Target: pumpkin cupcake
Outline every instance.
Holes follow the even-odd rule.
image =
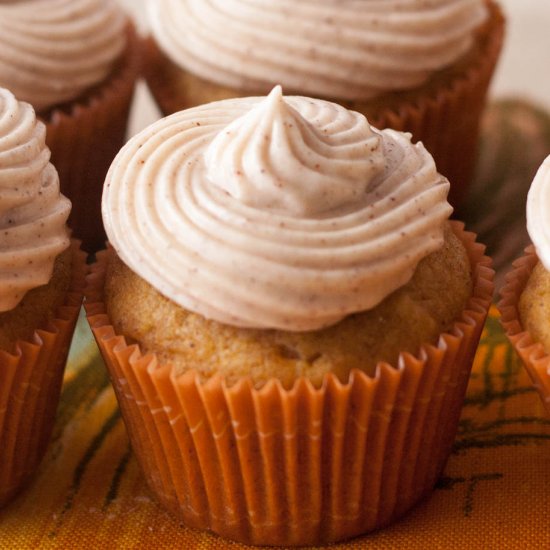
[[[75,237],[81,239],[86,250],[91,251],[104,246],[105,234],[102,226],[100,207],[102,187],[109,165],[124,142],[127,122],[135,82],[139,69],[139,43],[131,22],[114,0],[20,0],[0,3],[0,85],[9,89],[21,100],[32,104],[47,130],[47,143],[60,178],[61,190],[73,203],[69,224]]]
[[[220,3],[185,0],[169,0],[148,3],[152,34],[147,46],[146,78],[159,105],[165,114],[220,99],[267,92],[276,84],[284,85],[285,91],[329,99],[363,113],[375,127],[411,132],[415,141],[422,141],[435,158],[439,171],[451,181],[450,202],[456,205],[464,195],[475,165],[480,118],[490,80],[501,49],[504,30],[504,18],[495,2],[483,0],[434,0],[427,2],[412,0],[381,1],[377,0],[314,0],[266,2],[237,0],[222,8]]]
[[[506,283],[501,291],[502,298],[499,305],[502,315],[502,323],[508,336],[524,363],[541,397],[548,412],[550,412],[550,225],[548,215],[550,203],[550,155],[538,170],[530,189],[527,201],[527,229],[533,244],[525,250],[525,255],[516,261],[511,272],[507,274]]]
[[[107,178],[103,200],[104,222],[112,247],[97,263],[89,280],[86,308],[91,325],[112,378],[130,437],[148,482],[161,502],[187,524],[247,543],[289,546],[337,541],[387,525],[432,490],[450,452],[471,363],[490,300],[492,272],[481,247],[458,224],[449,224],[448,181],[437,173],[432,157],[406,134],[372,128],[363,115],[327,101],[296,96],[284,98],[279,86],[267,97],[229,99],[180,112],[156,123],[132,139],[115,159]]]
[[[45,144],[45,125],[36,121],[33,108],[29,104],[17,101],[12,93],[0,87],[0,229],[1,233],[0,268],[0,506],[12,498],[30,478],[45,451],[52,430],[68,349],[80,307],[85,266],[83,255],[75,244],[71,247],[66,221],[70,211],[70,202],[59,193],[59,181],[55,169],[49,161],[49,151]]]

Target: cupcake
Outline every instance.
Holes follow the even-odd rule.
[[[156,100],[165,114],[220,99],[267,92],[276,84],[283,84],[284,91],[328,99],[363,113],[375,127],[411,132],[415,141],[422,141],[435,158],[438,168],[451,182],[450,201],[456,205],[464,195],[475,165],[480,118],[489,84],[503,41],[504,21],[500,10],[492,0],[447,0],[382,2],[378,0],[319,0],[265,2],[237,0],[222,8],[220,3],[169,0],[148,3],[152,35],[147,44],[146,78]]]
[[[68,350],[81,302],[85,263],[76,243],[71,244],[66,223],[70,210],[70,203],[59,191],[59,180],[55,169],[49,161],[50,153],[45,144],[45,125],[36,121],[34,110],[29,104],[17,101],[11,92],[0,88],[0,229],[2,236],[0,257],[0,506],[12,498],[29,479],[44,454],[52,429]]]
[[[69,224],[75,237],[82,239],[85,250],[92,251],[105,245],[105,234],[102,226],[100,209],[102,187],[109,165],[124,142],[129,109],[139,65],[138,39],[129,20],[113,0],[19,0],[0,3],[0,85],[11,90],[19,100],[32,104],[39,118],[47,125],[47,143],[60,178],[61,190],[73,203]]]
[[[501,299],[499,306],[502,317],[502,323],[508,337],[523,361],[541,397],[548,412],[550,412],[550,224],[548,216],[548,208],[550,204],[550,155],[538,170],[528,194],[527,205],[527,229],[533,244],[526,249],[524,256],[515,262],[512,270],[507,275],[505,284],[501,290]]]
[[[134,450],[148,482],[159,501],[188,525],[247,543],[290,546],[325,543],[345,539],[389,524],[432,490],[450,451],[474,353],[490,301],[492,272],[482,247],[458,224],[449,224],[448,181],[437,172],[432,158],[421,144],[412,145],[409,134],[372,128],[363,115],[328,101],[297,96],[285,97],[278,86],[266,97],[230,99],[193,108],[160,120],[131,140],[117,156],[108,174],[103,199],[103,216],[111,248],[100,258],[88,280],[86,307],[88,318],[110,373]]]

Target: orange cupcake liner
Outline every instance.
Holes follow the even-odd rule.
[[[92,252],[105,246],[106,237],[101,216],[101,198],[105,177],[112,161],[125,142],[128,118],[136,80],[140,72],[141,58],[141,42],[132,26],[128,26],[128,44],[122,59],[108,80],[82,99],[51,112],[44,118],[39,115],[46,125],[46,142],[51,151],[51,161],[59,172],[61,192],[72,201],[72,209],[68,224],[72,228],[74,236],[82,241],[83,250]]]
[[[488,90],[503,44],[505,28],[505,21],[501,10],[493,1],[489,0],[487,4],[490,14],[489,21],[479,30],[480,42],[479,49],[467,68],[449,81],[445,80],[432,86],[428,85],[422,94],[417,95],[409,101],[402,102],[397,109],[393,107],[382,109],[373,116],[369,116],[369,123],[378,128],[391,128],[412,133],[414,141],[421,141],[434,158],[439,172],[448,178],[451,183],[449,201],[456,206],[464,200],[469,183],[472,179],[477,159],[481,117],[484,108]]]
[[[500,291],[501,299],[498,304],[501,315],[501,323],[508,338],[520,357],[530,377],[544,404],[546,410],[550,415],[550,356],[544,349],[541,343],[536,341],[530,333],[523,328],[519,315],[518,303],[521,295],[534,268],[538,261],[534,246],[531,245],[525,249],[525,254],[514,262],[512,270],[506,275],[505,282]]]
[[[434,158],[439,172],[448,178],[451,183],[449,200],[455,207],[465,199],[468,186],[472,179],[477,159],[481,117],[489,85],[501,51],[504,38],[505,20],[501,10],[493,0],[486,0],[490,14],[488,22],[478,31],[477,49],[466,66],[447,78],[437,79],[410,93],[390,93],[377,100],[362,102],[343,102],[351,109],[363,112],[374,127],[382,129],[387,128],[409,132],[413,135],[413,141],[421,141]],[[184,100],[162,76],[161,66],[166,60],[151,38],[145,44],[145,55],[144,72],[149,86],[163,113],[167,115],[194,105],[186,105]]]
[[[79,250],[79,243],[74,240],[72,244],[73,256],[72,281],[63,306],[58,309],[55,316],[46,326],[37,328],[30,340],[18,342],[13,354],[0,349],[0,507],[12,499],[27,483],[38,466],[46,450],[53,428],[66,360],[82,300],[86,271],[85,254]]]
[[[101,253],[88,278],[85,307],[90,324],[110,374],[132,445],[148,484],[161,503],[189,526],[210,531],[246,543],[290,546],[324,543],[346,539],[387,525],[432,491],[451,451],[474,354],[492,297],[494,273],[483,246],[476,243],[474,234],[463,231],[462,223],[453,225],[467,249],[473,270],[474,292],[461,316],[449,332],[441,335],[437,345],[425,345],[416,356],[402,353],[396,366],[380,363],[373,378],[355,369],[346,384],[329,374],[319,389],[302,377],[289,390],[273,379],[258,389],[246,378],[230,386],[219,375],[202,382],[194,370],[177,377],[170,365],[162,365],[154,354],[142,354],[137,344],[130,344],[112,327],[103,302],[105,269],[109,252]]]

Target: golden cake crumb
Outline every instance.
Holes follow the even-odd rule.
[[[357,368],[372,374],[379,360],[395,364],[401,351],[416,353],[423,342],[435,343],[440,334],[449,329],[464,308],[471,293],[472,284],[469,260],[462,244],[451,230],[446,228],[444,246],[420,262],[411,281],[388,297],[374,309],[349,316],[331,327],[311,332],[292,332],[277,330],[244,329],[215,322],[182,308],[163,296],[133,272],[114,253],[109,265],[105,290],[105,297],[108,313],[117,332],[140,344],[143,352],[155,352],[162,362],[171,362],[179,373],[194,368],[206,379],[219,372],[230,382],[249,375],[257,386],[275,376],[288,388],[298,376],[306,376],[316,385],[320,384],[325,373],[332,372],[345,382],[351,369]]]
[[[520,319],[524,329],[531,333],[535,340],[540,342],[544,347],[546,352],[550,354],[550,274],[539,261],[534,268],[522,293],[518,304]]]
[[[29,339],[36,328],[45,326],[48,320],[54,316],[57,309],[62,305],[71,281],[71,271],[72,255],[71,250],[67,249],[56,258],[52,278],[48,284],[30,290],[13,310],[0,313],[0,349],[13,352],[15,341],[23,339]]]

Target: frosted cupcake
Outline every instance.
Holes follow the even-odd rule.
[[[437,173],[433,160],[421,144],[412,145],[408,134],[371,128],[364,116],[327,101],[295,96],[284,98],[278,86],[268,97],[230,99],[183,111],[156,123],[131,140],[115,159],[107,178],[103,201],[104,221],[112,248],[99,262],[89,280],[86,312],[111,375],[131,440],[147,480],[161,502],[187,524],[247,543],[290,545],[334,542],[383,526],[398,517],[432,489],[450,450],[473,355],[490,300],[492,272],[480,246],[458,225],[449,225],[448,181]]]
[[[101,221],[100,205],[102,185],[110,163],[124,142],[128,114],[139,63],[138,41],[129,20],[113,0],[19,0],[0,3],[0,85],[10,89],[20,100],[31,103],[47,128],[47,142],[52,154],[52,161],[58,170],[62,191],[74,203],[69,223],[75,237],[82,239],[84,248],[90,251],[103,247],[105,236]]]
[[[429,2],[414,0],[319,0],[265,2],[236,0],[227,5],[216,2],[194,2],[190,0],[169,0],[148,3],[153,38],[149,41],[146,74],[151,90],[165,114],[219,99],[268,92],[274,84],[281,83],[286,91],[330,99],[363,113],[374,126],[412,132],[414,141],[421,140],[435,158],[438,168],[451,182],[451,203],[457,203],[463,195],[475,164],[480,117],[489,83],[502,45],[504,25],[502,14],[493,2],[481,0],[433,0]]]
[[[502,315],[502,322],[507,334],[523,361],[543,401],[548,412],[550,412],[550,224],[548,216],[550,204],[550,155],[539,169],[529,191],[527,203],[527,229],[533,244],[525,250],[525,255],[514,263],[514,268],[507,276],[506,283],[501,291],[502,299],[499,305]]]
[[[0,505],[4,504],[24,485],[35,470],[46,448],[53,425],[67,353],[80,306],[85,265],[77,246],[71,247],[66,221],[70,211],[70,201],[60,194],[58,175],[49,160],[50,154],[45,144],[45,125],[36,121],[33,108],[29,104],[20,102],[7,90],[0,88],[0,229],[2,236],[0,255]]]

